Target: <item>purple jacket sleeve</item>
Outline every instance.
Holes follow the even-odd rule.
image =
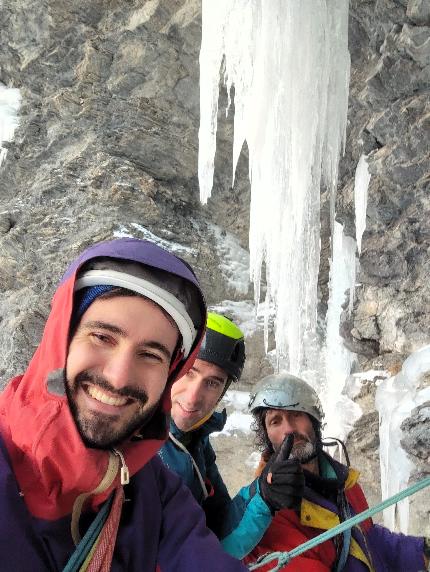
[[[163,508],[163,518],[159,550],[159,565],[162,572],[220,572],[247,572],[247,568],[239,561],[231,557],[224,551],[215,535],[205,525],[205,514],[188,489],[183,485],[178,477],[166,468],[159,462],[158,484]]]
[[[371,550],[372,556],[378,561],[379,566],[375,564],[376,570],[386,570],[392,572],[419,572],[425,569],[423,549],[424,549],[423,537],[408,536],[403,534],[392,532],[388,529],[378,525],[374,525],[368,532],[367,537]]]

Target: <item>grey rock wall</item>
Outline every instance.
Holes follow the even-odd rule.
[[[353,200],[353,174],[361,153],[367,155],[371,177],[368,198],[366,230],[363,236],[355,303],[352,318],[344,314],[341,329],[346,344],[357,356],[359,369],[384,369],[396,375],[404,359],[412,352],[430,341],[430,225],[430,98],[430,2],[423,0],[396,1],[392,0],[354,1],[350,2],[350,46],[352,65],[347,152],[341,163],[341,184],[337,204],[337,219],[344,224],[348,234],[355,236]],[[357,397],[366,414],[350,435],[348,442],[353,460],[362,470],[368,496],[375,503],[379,497],[379,483],[373,478],[379,471],[377,425],[362,422],[373,419],[375,385],[368,385]],[[414,410],[410,419],[401,426],[406,438],[402,442],[417,468],[412,481],[429,473],[428,458],[422,459],[423,445],[430,434],[430,420]],[[411,530],[417,533],[429,532],[429,508],[425,492],[412,501]]]
[[[429,327],[430,287],[428,280],[430,265],[428,251],[430,244],[429,210],[430,158],[430,102],[429,97],[430,75],[430,38],[429,3],[422,1],[397,2],[388,0],[351,2],[350,25],[350,40],[352,60],[352,74],[349,113],[350,124],[347,156],[342,163],[343,175],[339,198],[338,219],[345,224],[351,235],[355,232],[351,188],[352,169],[362,153],[367,155],[371,176],[367,213],[367,227],[363,237],[356,305],[352,322],[343,331],[351,348],[361,356],[361,365],[369,366],[368,360],[375,357],[383,366],[386,354],[394,354],[400,363],[405,356],[430,341]]]
[[[246,148],[239,162],[235,187],[231,189],[232,112],[226,119],[220,107],[214,195],[205,209],[198,202],[197,164],[199,111],[198,60],[201,31],[200,1],[196,0],[102,0],[87,2],[55,0],[4,0],[0,6],[0,81],[21,89],[20,124],[0,174],[0,378],[3,382],[23,369],[37,345],[48,310],[49,299],[68,261],[87,245],[120,232],[145,237],[149,230],[168,242],[183,245],[180,254],[195,267],[211,304],[231,296],[231,289],[219,269],[220,262],[208,221],[236,234],[242,246],[247,247],[249,192]],[[388,369],[395,374],[407,354],[430,340],[430,250],[429,145],[430,0],[350,0],[349,42],[352,62],[347,147],[341,165],[336,217],[354,237],[353,178],[360,154],[367,154],[372,176],[355,305],[351,320],[345,314],[341,328],[346,344],[356,353],[361,369]],[[367,386],[359,396],[366,415],[351,435],[349,445],[353,459],[362,466],[371,499],[377,499],[379,492],[373,475],[378,474],[376,422],[373,403],[374,386]],[[405,426],[405,447],[418,459],[430,433],[428,417],[421,411],[413,414],[421,422]],[[250,341],[244,383],[253,383],[267,368],[259,332]],[[322,209],[322,256],[319,282],[322,320],[327,296],[329,237],[328,209]]]
[[[198,201],[197,166],[199,106],[199,79],[198,56],[201,32],[200,4],[196,1],[106,2],[86,3],[36,0],[26,4],[19,1],[7,0],[0,7],[0,81],[20,88],[23,99],[19,126],[1,172],[0,217],[0,346],[0,378],[4,381],[23,369],[37,345],[48,310],[49,299],[67,263],[88,244],[111,237],[120,231],[146,237],[141,226],[167,241],[181,244],[183,248],[178,252],[194,266],[200,277],[209,303],[223,300],[227,286],[220,271],[213,236],[206,226],[212,215]]]

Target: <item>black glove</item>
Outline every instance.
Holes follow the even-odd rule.
[[[284,440],[278,452],[274,453],[266,465],[259,479],[259,484],[261,495],[273,513],[284,508],[299,509],[304,491],[304,485],[305,481],[303,472],[299,461],[295,460],[287,460],[290,454],[294,443],[294,437],[291,433]],[[270,472],[271,474],[271,484],[266,480]]]

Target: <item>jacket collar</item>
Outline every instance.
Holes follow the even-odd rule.
[[[200,426],[195,430],[191,432],[194,435],[199,438],[203,438],[208,436],[212,433],[222,431],[225,425],[227,417],[226,411],[224,408],[222,412],[214,412],[208,420],[204,424]],[[170,431],[174,436],[174,437],[180,441],[188,434],[177,427],[172,418],[170,418]]]

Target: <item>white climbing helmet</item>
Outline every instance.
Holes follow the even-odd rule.
[[[305,412],[315,419],[318,423],[322,423],[324,416],[322,406],[317,394],[311,386],[303,380],[289,373],[279,373],[270,375],[262,379],[257,385],[254,392],[251,396],[248,406],[249,411],[252,413],[261,408],[280,409]]]

